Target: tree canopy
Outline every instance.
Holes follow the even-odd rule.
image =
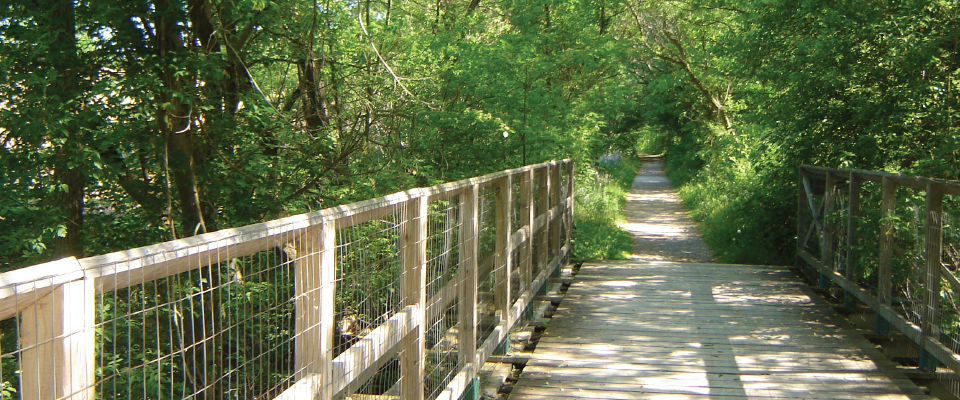
[[[665,152],[670,172],[712,238],[723,260],[777,262],[790,258],[796,170],[801,163],[903,172],[954,179],[960,176],[956,132],[957,4],[941,0],[853,1],[708,0],[364,1],[188,0],[140,1],[1,0],[0,9],[0,127],[2,266],[8,268],[58,256],[92,254],[265,220],[395,191],[561,157],[572,157],[585,163],[610,150]],[[733,243],[737,239],[764,243],[762,252]]]
[[[627,52],[607,27],[612,16],[602,1],[474,1],[466,2],[203,0],[124,1],[0,0],[0,176],[0,228],[4,232],[0,263],[7,268],[67,255],[89,255],[251,223],[366,198],[414,186],[432,184],[554,158],[587,157],[605,146],[591,146],[595,139],[608,135],[607,122],[630,107],[623,97],[629,87],[619,81]]]

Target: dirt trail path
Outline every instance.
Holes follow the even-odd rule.
[[[702,240],[693,221],[684,209],[676,191],[664,174],[662,160],[654,156],[644,157],[643,166],[634,180],[632,189],[627,193],[625,210],[627,221],[622,226],[633,235],[633,252],[632,259],[654,261],[699,262],[712,262],[712,253]]]

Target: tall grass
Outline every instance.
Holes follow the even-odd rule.
[[[640,166],[640,161],[634,156],[625,156],[620,158],[605,158],[593,165],[581,165],[578,169],[576,177],[574,227],[572,256],[575,261],[610,259],[625,259],[632,251],[632,236],[618,225],[624,220],[625,197]]]

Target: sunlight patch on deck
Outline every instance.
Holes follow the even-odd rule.
[[[924,399],[928,398],[856,331],[846,326],[830,307],[815,301],[787,270],[777,267],[618,261],[584,265],[554,316],[509,398],[515,399],[708,399],[712,398],[751,399]]]

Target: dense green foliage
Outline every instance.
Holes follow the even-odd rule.
[[[623,80],[628,46],[609,29],[612,19],[603,2],[546,0],[442,2],[255,0],[0,0],[0,234],[0,272],[59,257],[100,254],[272,219],[414,188],[554,159],[574,158],[585,172],[601,153],[633,147],[629,135],[612,125],[635,108],[629,81]],[[293,295],[292,256],[285,247],[225,261],[196,271],[108,293],[98,298],[98,378],[101,397],[179,398],[203,390],[230,398],[274,397],[292,375]],[[397,296],[396,227],[367,225],[354,242],[361,260],[341,259],[336,309],[341,316],[372,322],[391,311]],[[4,357],[0,393],[16,386],[16,357]],[[4,334],[0,349],[7,355],[16,347],[17,334]],[[588,226],[592,237],[604,237],[615,225]],[[9,319],[3,332],[16,330]],[[341,336],[338,350],[350,344]]]
[[[950,179],[960,178],[960,143],[957,138],[955,86],[960,59],[956,56],[960,29],[957,3],[942,1],[811,1],[683,0],[650,2],[626,7],[633,18],[629,28],[644,55],[634,65],[642,93],[640,112],[632,129],[645,137],[639,143],[648,151],[666,154],[668,175],[681,189],[681,197],[693,212],[718,261],[757,263],[792,263],[794,249],[797,169],[802,164],[899,172]]]
[[[410,3],[406,2],[270,1],[231,0],[137,1],[0,0],[0,143],[0,232],[0,270],[63,256],[98,254],[327,207],[413,187],[433,184],[551,159],[573,157],[585,163],[615,145],[629,149],[629,143],[612,139],[609,123],[634,108],[624,80],[625,45],[607,29],[611,16],[592,2],[524,1]]]
[[[576,234],[573,239],[572,257],[577,260],[622,259],[632,252],[632,236],[618,225],[624,218],[623,208],[626,193],[631,187],[641,162],[634,156],[629,156],[602,161],[593,166],[581,167],[581,172],[577,175],[575,185],[575,205],[574,222]]]

